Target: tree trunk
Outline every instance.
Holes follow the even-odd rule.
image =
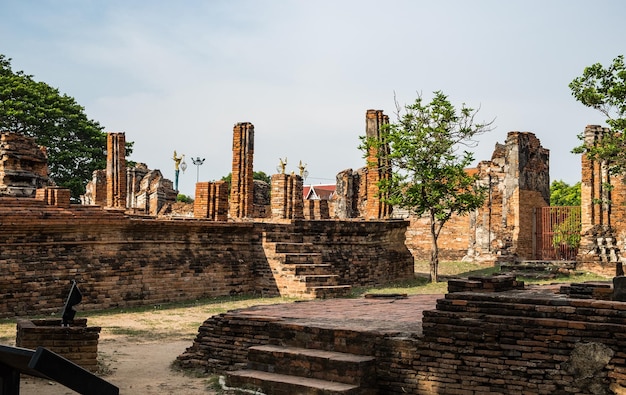
[[[438,253],[438,247],[437,243],[438,235],[436,229],[436,222],[435,218],[434,213],[430,212],[430,222],[431,244],[430,271],[430,282],[434,283],[438,282],[438,266],[439,262]]]

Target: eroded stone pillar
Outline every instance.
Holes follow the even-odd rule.
[[[254,149],[254,126],[250,123],[245,122],[235,124],[233,131],[233,154],[231,180],[230,208],[229,208],[231,219],[253,217],[254,201],[253,159]]]
[[[216,221],[227,221],[228,217],[228,184],[224,181],[218,181],[214,182],[200,182],[196,183],[194,206],[194,218],[207,218]]]
[[[107,207],[122,208],[126,208],[126,182],[125,137],[125,133],[121,132],[108,133],[107,138],[107,197],[106,201]]]
[[[389,147],[384,143],[378,150],[374,147],[370,147],[367,159],[367,201],[365,211],[365,215],[366,219],[375,219],[386,218],[391,215],[392,207],[383,201],[384,197],[380,195],[378,184],[381,180],[389,179],[391,175],[391,168],[388,159]],[[382,110],[367,110],[366,117],[366,135],[368,139],[375,139],[380,141],[381,137],[381,127],[389,122],[388,116],[384,114]]]
[[[299,175],[291,174],[276,174],[271,176],[271,185],[272,189],[271,198],[271,206],[272,218],[281,219],[304,219],[303,180]]]

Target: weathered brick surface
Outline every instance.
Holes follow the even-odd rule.
[[[451,260],[458,260],[465,257],[480,260],[494,261],[504,256],[515,256],[521,259],[535,259],[533,222],[535,209],[549,205],[549,151],[541,146],[540,142],[533,133],[521,132],[509,132],[505,144],[497,144],[491,160],[480,162],[477,168],[469,171],[476,171],[479,176],[479,182],[487,188],[487,195],[484,205],[479,209],[464,216],[453,216],[444,226],[439,237],[440,259]],[[431,243],[428,219],[409,216],[411,224],[407,232],[407,245],[417,260],[429,260]]]
[[[287,305],[279,312],[279,307],[243,309],[212,317],[203,324],[193,345],[177,360],[182,366],[219,372],[243,366],[247,360],[247,347],[260,344],[276,344],[325,350],[334,350],[376,357],[376,383],[380,394],[580,394],[623,393],[626,387],[626,303],[608,300],[580,299],[557,293],[553,287],[514,289],[519,286],[508,276],[466,279],[466,286],[473,290],[450,293],[437,300],[436,309],[424,310],[421,328],[417,321],[414,328],[376,330],[377,321],[384,321],[384,317],[372,317],[372,311],[379,312],[377,307],[355,301],[352,310],[340,314],[328,307],[311,305],[297,315]],[[395,317],[394,304],[384,305],[389,317]],[[330,311],[327,320],[319,315],[320,310]],[[354,317],[360,317],[358,328],[351,324]],[[502,287],[499,292],[488,292],[490,287]],[[419,312],[419,299],[415,299],[415,310]],[[309,320],[307,311],[316,313]],[[482,283],[475,288],[472,283]]]
[[[40,346],[48,349],[62,356],[84,368],[93,372],[98,371],[98,362],[97,364],[99,334],[101,329],[100,327],[87,327],[87,319],[76,319],[67,327],[62,327],[60,319],[41,319],[33,320],[19,319],[17,322],[17,329],[16,346],[31,349],[35,349]]]
[[[233,155],[231,179],[230,209],[230,217],[234,219],[239,218],[249,218],[253,216],[254,194],[253,167],[254,145],[254,126],[250,123],[244,122],[234,125],[233,132],[233,143],[232,147]]]
[[[341,221],[288,221],[284,223],[222,222],[194,219],[163,220],[147,217],[128,216],[119,210],[105,210],[91,206],[72,206],[68,209],[48,205],[35,199],[0,198],[0,316],[7,316],[59,312],[63,305],[68,282],[73,279],[79,283],[84,296],[81,309],[101,309],[122,306],[143,305],[215,296],[249,293],[279,295],[276,281],[267,257],[276,252],[264,250],[264,235],[271,233],[284,240],[298,236],[319,251],[343,284],[369,284],[407,277],[412,274],[412,257],[404,245],[404,230],[407,224],[402,221],[345,222]]]
[[[271,178],[271,217],[275,219],[304,219],[303,185],[303,179],[299,175],[291,174],[274,174]]]
[[[37,189],[35,196],[35,199],[43,201],[47,204],[64,208],[70,208],[70,203],[71,193],[69,189],[57,187],[45,187]]]
[[[385,143],[377,148],[371,147],[368,153],[367,162],[366,187],[364,191],[366,194],[366,204],[364,214],[365,219],[377,219],[386,218],[391,215],[392,207],[387,203],[383,201],[384,199],[378,186],[379,182],[390,178],[392,170],[388,158],[389,148]],[[389,123],[389,118],[380,110],[368,110],[366,113],[366,137],[371,139],[380,140],[381,136],[381,129],[384,125]]]
[[[126,208],[126,190],[127,186],[126,179],[126,158],[125,133],[121,132],[117,133],[107,133],[107,142],[106,197],[107,207],[122,208]]]
[[[41,147],[37,145],[34,138],[25,136],[20,134],[0,131],[0,196],[29,197],[34,197],[36,189],[52,184],[48,176],[47,156],[45,148]]]
[[[609,175],[606,165],[599,161],[590,159],[587,155],[582,155],[581,163],[582,167],[581,180],[581,218],[582,236],[577,259],[582,268],[615,276],[618,263],[624,254],[619,252],[626,247],[626,183],[624,183],[623,175]],[[608,129],[597,125],[587,125],[584,131],[584,140],[587,145],[593,145],[599,142]]]
[[[206,218],[215,221],[227,221],[228,217],[228,183],[224,181],[219,181],[215,182],[200,182],[196,183],[194,206],[194,218]]]

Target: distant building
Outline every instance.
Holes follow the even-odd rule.
[[[335,193],[336,189],[336,184],[326,184],[324,185],[309,185],[303,186],[303,196],[304,200],[331,200]]]

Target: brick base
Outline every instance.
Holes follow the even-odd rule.
[[[99,335],[101,327],[87,327],[87,319],[76,319],[70,327],[62,327],[60,319],[46,319],[30,320],[22,319],[17,321],[17,331],[16,346],[31,349],[35,349],[40,346],[44,347],[56,353],[90,371],[94,372],[98,370],[97,360]]]

